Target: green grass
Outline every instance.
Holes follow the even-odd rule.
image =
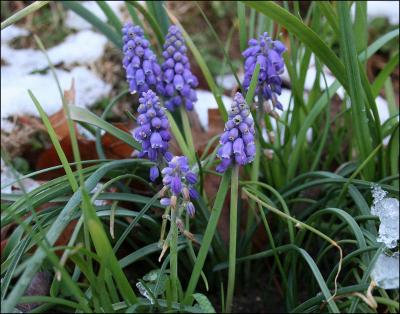
[[[1,256],[1,311],[12,312],[18,304],[41,302],[34,312],[185,312],[194,313],[222,311],[229,312],[240,308],[243,297],[255,306],[255,296],[259,296],[264,309],[269,311],[354,313],[381,312],[396,313],[400,307],[398,290],[373,289],[370,296],[371,272],[384,247],[376,241],[380,220],[371,214],[371,186],[377,183],[392,197],[399,197],[399,173],[398,164],[399,132],[398,111],[391,76],[398,66],[398,49],[393,50],[390,59],[373,81],[367,80],[365,63],[381,50],[399,39],[399,29],[390,30],[367,41],[366,5],[362,3],[313,3],[305,10],[296,2],[285,3],[246,1],[236,3],[235,17],[226,45],[202,6],[194,4],[192,14],[205,21],[209,31],[221,49],[221,68],[215,69],[193,38],[197,35],[187,32],[181,18],[163,0],[144,5],[134,1],[125,1],[132,20],[143,25],[155,51],[160,52],[168,25],[175,24],[181,27],[188,49],[216,100],[223,122],[228,117],[221,99],[222,90],[211,73],[224,73],[244,61],[230,58],[231,49],[244,50],[248,39],[263,31],[291,46],[284,55],[292,93],[288,109],[276,119],[255,108],[251,112],[257,124],[257,156],[252,165],[219,175],[215,171],[216,137],[210,139],[201,156],[194,151],[197,138],[183,109],[177,122],[175,115],[167,113],[173,135],[178,146],[200,178],[196,187],[202,196],[195,202],[196,214],[194,219],[182,216],[183,208],[166,208],[159,203],[161,183],[149,183],[148,172],[153,163],[143,159],[107,160],[101,141],[101,129],[137,150],[141,147],[130,134],[115,127],[107,120],[108,112],[127,94],[127,90],[116,91],[118,96],[106,102],[101,116],[66,102],[59,84],[60,97],[69,124],[74,160],[69,163],[35,91],[29,92],[58,155],[61,165],[16,177],[14,184],[21,186],[21,190],[12,194],[2,193],[1,227],[12,230]],[[64,1],[63,5],[79,14],[107,37],[117,48],[121,48],[121,22],[103,0],[97,3],[108,19],[103,22],[77,2]],[[89,125],[95,130],[98,160],[82,161],[73,122]],[[50,294],[25,296],[25,291],[39,270],[51,273]],[[51,180],[28,192],[21,185],[23,178],[32,178],[55,169],[64,169],[65,175]],[[390,120],[381,124],[375,99],[383,89],[389,105]],[[2,25],[2,29],[47,4],[37,2],[7,19]],[[305,80],[312,56],[316,61],[317,74],[312,90],[305,94]],[[250,106],[255,105],[255,88],[260,68],[256,67],[246,100]],[[210,182],[211,175],[219,182],[212,196],[203,191]],[[55,244],[68,225],[71,229],[66,244]],[[323,68],[328,68],[336,80],[329,86]],[[230,223],[227,243],[219,225]],[[273,133],[275,140],[265,141],[263,127]],[[175,217],[181,217],[186,234],[179,232]],[[44,53],[49,43],[36,38],[37,44]],[[350,5],[357,6],[355,23],[350,17]],[[346,95],[340,100],[334,95],[341,87]],[[2,150],[2,159],[11,164],[8,153]],[[306,135],[310,128],[314,132],[310,140]],[[96,192],[92,191],[98,183],[104,184]],[[216,11],[224,3],[212,4]],[[389,144],[381,144],[386,136]]]

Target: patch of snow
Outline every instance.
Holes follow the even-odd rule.
[[[67,66],[74,64],[89,64],[99,59],[104,53],[107,42],[107,40],[104,36],[90,30],[86,30],[68,36],[62,43],[47,50],[48,56],[54,66],[62,63]],[[14,49],[8,46],[2,44],[1,48],[2,58],[9,65],[13,67],[16,72],[29,73],[36,70],[41,70],[48,67],[48,63],[46,57],[41,51],[34,49]]]
[[[29,178],[23,179],[19,182],[13,183],[15,184],[7,185],[13,182],[18,178],[24,177],[18,172],[5,164],[4,160],[1,157],[1,192],[10,194],[16,190],[20,191],[20,183],[25,190],[25,192],[29,192],[41,185],[36,181]]]
[[[395,252],[393,256],[388,256],[387,254],[383,253],[380,254],[372,271],[371,276],[377,284],[380,287],[384,289],[399,289],[399,252]]]
[[[43,53],[38,50],[27,48],[29,49],[14,49],[8,46],[1,44],[1,57],[8,65],[16,75],[25,73],[29,73],[35,70],[43,69],[47,67],[48,63]],[[4,66],[0,67],[3,71]]]
[[[74,12],[68,9],[66,17],[65,22],[66,27],[77,30],[82,30],[91,29],[93,26],[84,19]],[[107,17],[95,1],[83,1],[79,3],[89,11],[96,16],[102,21],[105,22],[107,21]],[[111,7],[112,11],[116,14],[119,19],[122,19],[122,14],[120,8],[124,5],[124,1],[105,1]]]
[[[75,63],[82,64],[89,64],[101,58],[104,54],[106,45],[108,41],[106,37],[90,30],[86,30],[70,35],[60,44],[48,50],[49,57],[53,64],[63,63],[66,65],[70,65]]]
[[[38,116],[38,113],[29,96],[26,90],[30,89],[43,107],[48,115],[54,114],[62,107],[59,92],[55,81],[50,72],[44,75],[38,74],[27,74],[15,73],[14,67],[6,66],[1,67],[1,74],[2,78],[1,83],[1,117],[3,118],[14,115],[22,115],[24,114]],[[71,72],[55,69],[62,89],[69,89],[73,78],[75,79],[76,95],[76,105],[86,107],[91,105],[107,96],[111,89],[110,85],[105,83],[85,67],[75,67]]]
[[[1,130],[2,130],[7,133],[11,133],[12,131],[16,126],[17,125],[13,122],[6,119],[1,118]]]
[[[399,23],[399,1],[367,1],[367,15],[368,21],[378,17],[384,17],[388,19],[389,23],[394,25]],[[351,14],[354,20],[355,12],[355,4],[351,8]]]
[[[79,134],[84,137],[84,138],[88,140],[95,141],[96,139],[95,135],[94,135],[88,130],[80,124],[76,124],[77,129]]]
[[[29,31],[20,27],[13,25],[11,25],[1,31],[1,42],[9,42],[16,38],[25,36],[29,35]]]
[[[373,205],[371,208],[371,214],[379,217],[381,223],[379,229],[379,235],[377,239],[378,242],[382,242],[389,248],[393,248],[397,246],[397,241],[400,237],[399,236],[399,201],[394,198],[387,198],[386,193],[380,186],[376,185],[372,187]]]
[[[227,75],[217,76],[216,79],[217,84],[224,88],[224,90],[228,91],[232,91],[236,86],[237,88],[237,82],[234,75],[232,74],[225,74]],[[240,82],[242,82],[244,77],[243,73],[241,73],[237,75]]]
[[[215,99],[213,94],[211,92],[204,90],[196,90],[198,101],[195,103],[194,108],[198,115],[200,122],[202,126],[205,130],[208,130],[208,109],[217,108],[218,108],[218,105]],[[233,100],[232,98],[224,95],[222,95],[222,102],[224,103],[226,110],[230,109],[230,106]]]

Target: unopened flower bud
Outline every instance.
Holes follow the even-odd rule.
[[[176,195],[173,195],[172,197],[171,195],[171,199],[170,203],[171,207],[175,209],[176,207],[177,200],[177,196]]]
[[[185,201],[189,201],[190,199],[189,189],[186,187],[185,186],[182,190],[182,195],[183,193],[184,199]]]

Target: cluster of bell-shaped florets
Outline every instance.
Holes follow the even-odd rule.
[[[163,180],[164,188],[163,186],[162,193],[163,197],[160,201],[163,206],[170,206],[173,208],[185,208],[187,213],[192,217],[195,213],[195,208],[191,200],[194,200],[198,198],[198,194],[193,186],[197,183],[197,175],[190,170],[187,157],[183,156],[175,156],[168,162],[168,166],[162,170]]]
[[[225,124],[224,132],[221,136],[220,141],[220,147],[217,152],[217,157],[221,159],[221,163],[216,168],[217,172],[225,172],[231,164],[245,165],[253,161],[255,156],[256,150],[254,139],[255,130],[254,127],[254,122],[247,104],[241,93],[237,92],[235,96],[228,116],[228,120]]]
[[[123,51],[124,55],[123,62],[123,66],[126,71],[126,77],[129,84],[129,88],[132,93],[138,92],[141,96],[142,92],[146,92],[150,89],[157,91],[159,93],[163,93],[163,86],[161,78],[162,75],[160,66],[154,53],[150,48],[150,42],[144,37],[144,33],[141,27],[128,23],[122,28],[123,38]]]
[[[139,98],[139,101],[137,122],[139,126],[133,130],[133,136],[142,146],[142,150],[139,154],[139,157],[144,157],[158,164],[150,169],[150,178],[153,182],[159,175],[158,165],[161,165],[164,157],[167,161],[172,159],[172,154],[168,150],[168,143],[171,138],[171,135],[169,131],[169,121],[165,114],[164,109],[161,105],[158,96],[151,90],[142,93],[142,97]]]
[[[245,59],[244,69],[245,73],[243,84],[244,90],[248,90],[255,67],[257,63],[260,65],[260,69],[258,77],[258,83],[255,92],[256,95],[262,95],[265,100],[271,100],[273,106],[282,111],[282,106],[276,96],[281,94],[282,82],[280,75],[284,72],[284,61],[282,55],[285,52],[286,48],[283,43],[278,40],[273,41],[266,32],[264,34],[259,36],[259,40],[254,39],[250,39],[248,43],[249,46],[242,54]]]
[[[166,98],[165,107],[172,112],[175,108],[185,104],[187,110],[193,110],[193,105],[197,100],[197,96],[194,88],[198,87],[198,80],[192,73],[190,69],[190,64],[186,53],[187,49],[181,32],[177,26],[173,25],[169,27],[169,28],[163,48],[164,49],[162,54],[165,60],[161,67],[163,72],[162,77],[164,84],[164,89],[163,94]]]

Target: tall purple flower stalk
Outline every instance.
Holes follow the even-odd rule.
[[[250,39],[248,43],[249,46],[242,54],[245,59],[244,69],[245,73],[243,85],[246,91],[248,90],[255,67],[257,63],[260,64],[260,71],[258,77],[258,83],[256,87],[255,94],[261,95],[266,101],[271,100],[273,106],[282,111],[282,104],[278,101],[277,96],[281,94],[281,89],[282,81],[280,77],[284,70],[284,61],[282,55],[286,50],[286,48],[283,43],[277,40],[273,41],[266,32],[264,34],[259,36],[259,40],[254,39]]]
[[[142,150],[139,155],[139,157],[143,157],[155,162],[159,165],[161,164],[164,157],[167,161],[172,159],[172,154],[168,150],[168,143],[171,138],[169,130],[169,122],[165,114],[164,109],[161,105],[158,96],[151,90],[142,93],[142,97],[139,98],[139,104],[138,111],[139,115],[137,119],[139,126],[133,130],[133,136],[142,146]],[[153,181],[160,175],[157,164],[150,169],[150,179]]]
[[[187,213],[193,218],[195,211],[194,205],[190,200],[198,198],[198,194],[193,186],[197,183],[197,175],[190,170],[187,157],[183,156],[174,156],[170,162],[169,160],[168,166],[162,170],[164,188],[163,189],[164,196],[160,201],[162,205],[167,206],[177,207],[177,202],[183,199],[181,206],[185,208]]]
[[[128,23],[122,28],[123,38],[123,51],[124,55],[123,62],[123,66],[126,71],[126,77],[129,84],[129,88],[132,93],[137,91],[140,96],[143,92],[147,92],[151,88],[159,93],[163,93],[163,86],[161,78],[161,68],[157,60],[156,56],[150,48],[149,40],[145,39],[143,30],[139,26]]]
[[[216,171],[221,173],[226,171],[230,165],[234,164],[243,165],[247,164],[253,161],[255,156],[256,150],[254,139],[255,132],[253,119],[250,114],[250,110],[241,93],[237,92],[235,96],[228,116],[228,120],[225,124],[224,132],[221,136],[220,141],[220,147],[217,152],[217,157],[221,159],[221,163],[217,166]]]
[[[187,50],[182,34],[178,27],[172,24],[169,28],[163,49],[164,49],[162,54],[165,60],[161,67],[163,72],[164,89],[163,94],[166,98],[165,107],[171,111],[176,107],[184,105],[188,111],[193,109],[193,104],[198,100],[194,89],[198,84],[198,80],[192,73],[190,69],[190,64],[186,54]]]

